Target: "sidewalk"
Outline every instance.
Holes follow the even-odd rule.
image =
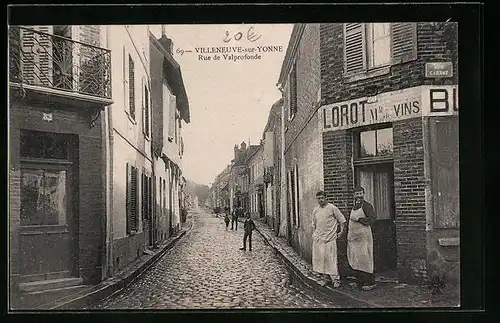
[[[97,301],[107,297],[117,292],[132,282],[139,277],[145,272],[171,248],[188,232],[190,231],[193,226],[192,214],[190,213],[187,218],[186,223],[182,224],[180,230],[177,235],[171,237],[158,246],[160,247],[152,251],[148,254],[145,253],[139,258],[124,269],[118,272],[112,277],[103,281],[96,285],[85,288],[75,293],[37,307],[28,309],[26,311],[35,310],[33,311],[57,310],[68,310],[83,309],[88,306]]]
[[[288,246],[286,241],[282,238],[277,237],[275,232],[259,220],[254,219],[257,231],[262,235],[268,244],[274,248],[277,252],[285,261],[295,275],[308,287],[317,291],[324,295],[332,297],[339,296],[348,297],[360,304],[365,304],[360,307],[377,308],[404,308],[411,307],[415,308],[442,307],[458,307],[460,303],[460,293],[458,288],[449,286],[443,290],[442,294],[436,295],[432,295],[431,290],[426,286],[420,286],[404,284],[399,284],[396,282],[377,282],[378,287],[370,291],[364,291],[351,287],[345,281],[339,289],[332,288],[328,285],[324,286],[326,282],[324,278],[319,274],[312,271],[312,266],[299,255],[292,247]]]

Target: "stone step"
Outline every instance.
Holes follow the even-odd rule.
[[[19,287],[22,292],[38,292],[50,290],[59,289],[81,285],[83,281],[82,278],[64,278],[60,279],[46,280],[24,283],[21,283]]]

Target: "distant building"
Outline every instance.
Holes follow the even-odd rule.
[[[280,99],[273,104],[270,110],[268,120],[263,132],[263,157],[265,193],[265,212],[266,220],[270,227],[279,235],[281,188],[281,175],[280,171],[281,161],[281,112],[283,99]]]
[[[173,42],[165,33],[162,27],[162,36],[157,39],[151,32],[148,36],[151,55],[150,65],[152,86],[151,98],[152,96],[153,116],[152,126],[153,132],[153,147],[154,159],[156,208],[154,214],[156,218],[156,229],[152,231],[157,242],[179,232],[181,221],[181,215],[185,214],[184,197],[186,182],[183,176],[182,160],[184,153],[184,143],[182,133],[183,126],[190,122],[190,113],[188,99],[184,85],[180,67],[173,57]]]
[[[255,145],[249,147],[249,151],[246,160],[246,167],[248,168],[249,178],[249,187],[248,191],[249,201],[249,208],[248,212],[250,212],[251,216],[255,218],[261,218],[265,217],[265,203],[264,199],[265,195],[264,188],[264,166],[263,145]]]

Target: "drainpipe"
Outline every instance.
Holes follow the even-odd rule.
[[[281,105],[281,151],[280,174],[280,178],[281,176],[280,185],[280,227],[278,227],[278,237],[282,225],[282,221],[287,223],[286,208],[286,190],[285,185],[286,181],[285,162],[285,119],[284,98],[285,94],[283,89],[282,84],[277,84],[278,89],[281,93],[283,101]]]
[[[149,105],[151,110],[149,114],[150,118],[149,126],[151,127],[151,132],[148,128],[147,131],[150,131],[151,140],[150,143],[150,150],[152,161],[152,198],[151,200],[152,204],[151,208],[152,212],[150,220],[150,226],[152,234],[152,245],[153,249],[158,248],[157,231],[157,223],[156,225],[157,218],[156,214],[157,208],[157,180],[155,174],[156,163],[157,159],[154,152],[154,147],[155,135],[153,129],[155,128],[152,126],[154,117],[152,118],[154,107],[150,88],[150,103]],[[148,50],[149,48],[149,34],[147,35],[148,43]],[[150,71],[148,71],[147,75],[151,75]],[[152,84],[152,80],[149,80],[149,84]],[[164,27],[162,24],[162,34]],[[147,60],[150,61],[151,57]],[[148,66],[150,69],[152,68]]]
[[[106,162],[105,182],[106,224],[106,245],[104,249],[104,258],[105,266],[103,266],[103,277],[107,278],[113,276],[113,198],[113,141],[112,105],[103,110],[103,130],[104,154]],[[105,38],[106,48],[110,49],[110,35],[109,26],[105,26]]]

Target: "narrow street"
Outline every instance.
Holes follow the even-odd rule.
[[[222,219],[206,213],[193,214],[194,228],[184,237],[154,265],[136,281],[122,290],[87,309],[203,309],[226,308],[331,308],[343,306],[324,299],[288,281],[290,278],[286,267],[265,242],[258,232],[253,233],[253,251],[241,251],[243,230],[241,222],[237,231],[226,230]]]

